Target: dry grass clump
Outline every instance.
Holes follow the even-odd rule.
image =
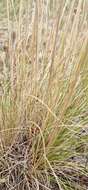
[[[0,84],[0,189],[7,190],[67,190],[88,190],[88,117],[88,37],[88,2],[85,0],[58,0],[52,1],[48,0],[44,1],[40,0],[33,1],[29,0],[27,2],[22,0],[18,1],[18,9],[16,8],[13,0],[7,0],[8,39],[7,44],[2,48],[5,52],[4,58],[1,57],[0,64],[2,64],[1,74],[2,76]],[[11,19],[15,20],[12,25]]]

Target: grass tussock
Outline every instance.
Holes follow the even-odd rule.
[[[5,190],[53,190],[88,190],[88,107],[88,4],[87,0],[51,0],[43,1],[39,0],[33,1],[29,0],[25,1],[21,0],[16,3],[12,0],[7,0],[6,9],[8,33],[8,39],[6,43],[3,47],[4,55],[1,51],[0,64],[0,129],[0,189]]]

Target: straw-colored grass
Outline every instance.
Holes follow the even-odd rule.
[[[8,36],[7,44],[2,48],[5,52],[4,59],[1,52],[0,64],[2,64],[0,88],[0,189],[5,190],[44,190],[88,190],[88,134],[88,88],[88,0],[48,0],[44,1],[40,0],[33,1],[29,0],[25,1],[23,0],[17,1],[17,5],[13,0],[7,0],[6,7]]]

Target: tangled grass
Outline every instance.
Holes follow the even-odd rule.
[[[2,75],[0,85],[0,189],[5,190],[88,190],[88,0],[58,0],[52,1],[48,0],[44,1],[40,0],[32,1],[31,0],[25,1],[21,0],[17,2],[18,8],[16,6],[13,0],[7,0],[7,17],[8,39],[7,43],[2,47],[5,54],[3,59],[1,55],[0,66],[1,64],[0,73]]]

